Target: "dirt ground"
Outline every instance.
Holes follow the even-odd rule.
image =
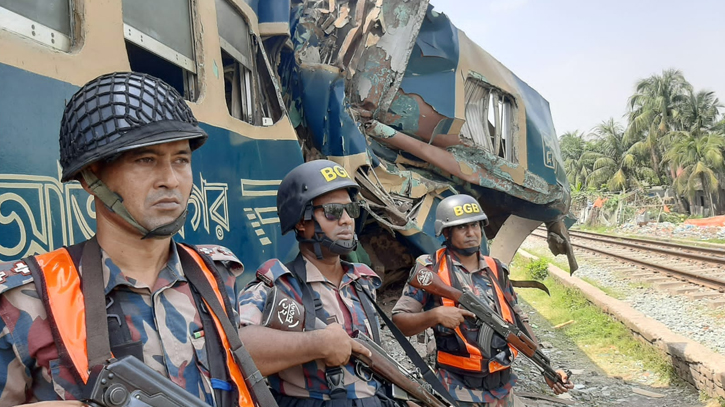
[[[626,380],[620,377],[610,377],[580,349],[564,335],[553,327],[527,304],[523,303],[522,307],[530,316],[530,321],[539,339],[545,346],[543,350],[551,360],[554,367],[566,367],[572,371],[575,389],[563,396],[555,396],[545,383],[544,379],[533,364],[521,356],[515,362],[514,371],[519,378],[515,391],[527,407],[561,406],[565,405],[580,406],[634,406],[638,407],[685,406],[716,406],[698,401],[698,392],[694,387],[683,384],[674,384],[667,387],[653,387],[648,384],[653,382],[645,372]],[[389,331],[385,328],[383,336],[384,345],[391,355],[405,365],[410,365],[404,353]],[[391,287],[379,295],[378,302],[388,315],[403,287]],[[418,342],[417,338],[409,338],[421,355],[426,355],[425,345]]]

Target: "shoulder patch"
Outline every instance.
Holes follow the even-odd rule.
[[[270,287],[274,286],[274,282],[279,279],[283,275],[291,273],[287,268],[280,260],[276,259],[270,259],[261,265],[256,272],[256,276],[257,280],[261,281],[266,285]]]
[[[231,250],[223,246],[217,245],[196,245],[196,248],[202,253],[210,257],[215,262],[221,262],[236,276],[240,275],[244,270],[244,265]]]
[[[500,267],[507,276],[511,273],[510,272],[508,265],[504,263],[499,261],[499,263]]]
[[[354,267],[355,271],[358,275],[365,280],[370,282],[374,289],[376,290],[382,286],[382,280],[370,267],[365,264],[361,263],[349,263]]]
[[[0,263],[0,294],[1,294],[7,291],[34,282],[28,266],[24,261],[20,260],[19,261]]]
[[[417,263],[424,266],[431,266],[435,264],[434,260],[432,256],[428,254],[426,254],[418,257],[416,260]]]

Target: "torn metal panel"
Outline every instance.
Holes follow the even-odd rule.
[[[438,112],[420,96],[416,94],[407,94],[400,89],[392,102],[388,111],[381,120],[391,127],[397,130],[439,147],[446,147],[468,143],[459,136],[466,120],[447,117]]]
[[[381,123],[373,121],[366,128],[368,134],[393,147],[411,153],[449,175],[479,186],[498,190],[535,204],[547,204],[563,199],[562,194],[534,174],[528,173],[523,183],[517,183],[505,169],[509,164],[504,160],[485,151],[461,146],[455,146],[446,150],[423,142],[393,129]]]
[[[293,36],[296,55],[302,63],[325,64],[336,66],[343,70],[347,85],[346,93],[350,103],[375,111],[385,112],[393,98],[403,77],[411,51],[428,6],[428,1],[399,0],[395,1],[373,0],[350,0],[346,1],[307,1],[296,6],[297,25]]]
[[[535,91],[459,31],[445,15],[436,13],[425,1],[401,0],[310,0],[293,2],[291,29],[292,52],[281,57],[280,74],[283,78],[290,115],[306,148],[341,163],[350,173],[355,173],[376,224],[405,237],[405,242],[422,251],[430,250],[440,243],[433,235],[434,210],[441,198],[456,191],[469,193],[479,199],[492,221],[485,233],[492,238],[511,215],[542,222],[552,222],[569,212],[569,191],[565,176],[560,178],[560,159],[547,102]]]
[[[351,103],[367,109],[374,112],[373,116],[378,117],[386,112],[397,92],[406,70],[409,58],[428,7],[428,1],[400,1],[378,1],[376,5],[379,15],[376,20],[371,20],[364,35],[378,37],[372,46],[361,47],[362,51],[359,57],[352,61],[352,68],[355,72],[350,83],[348,94]]]

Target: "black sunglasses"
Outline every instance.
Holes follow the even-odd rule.
[[[328,203],[320,205],[313,206],[313,209],[317,209],[322,208],[324,212],[326,219],[331,221],[338,220],[342,217],[344,211],[346,211],[351,218],[357,218],[360,216],[361,206],[361,202],[352,202],[347,204],[333,203]]]

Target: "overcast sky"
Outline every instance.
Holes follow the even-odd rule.
[[[603,120],[613,117],[623,123],[627,99],[633,92],[636,81],[669,68],[679,69],[696,90],[706,89],[715,91],[721,102],[725,102],[725,0],[430,0],[435,9],[448,15],[456,26],[546,98],[550,104],[557,134],[575,130],[588,131]]]

